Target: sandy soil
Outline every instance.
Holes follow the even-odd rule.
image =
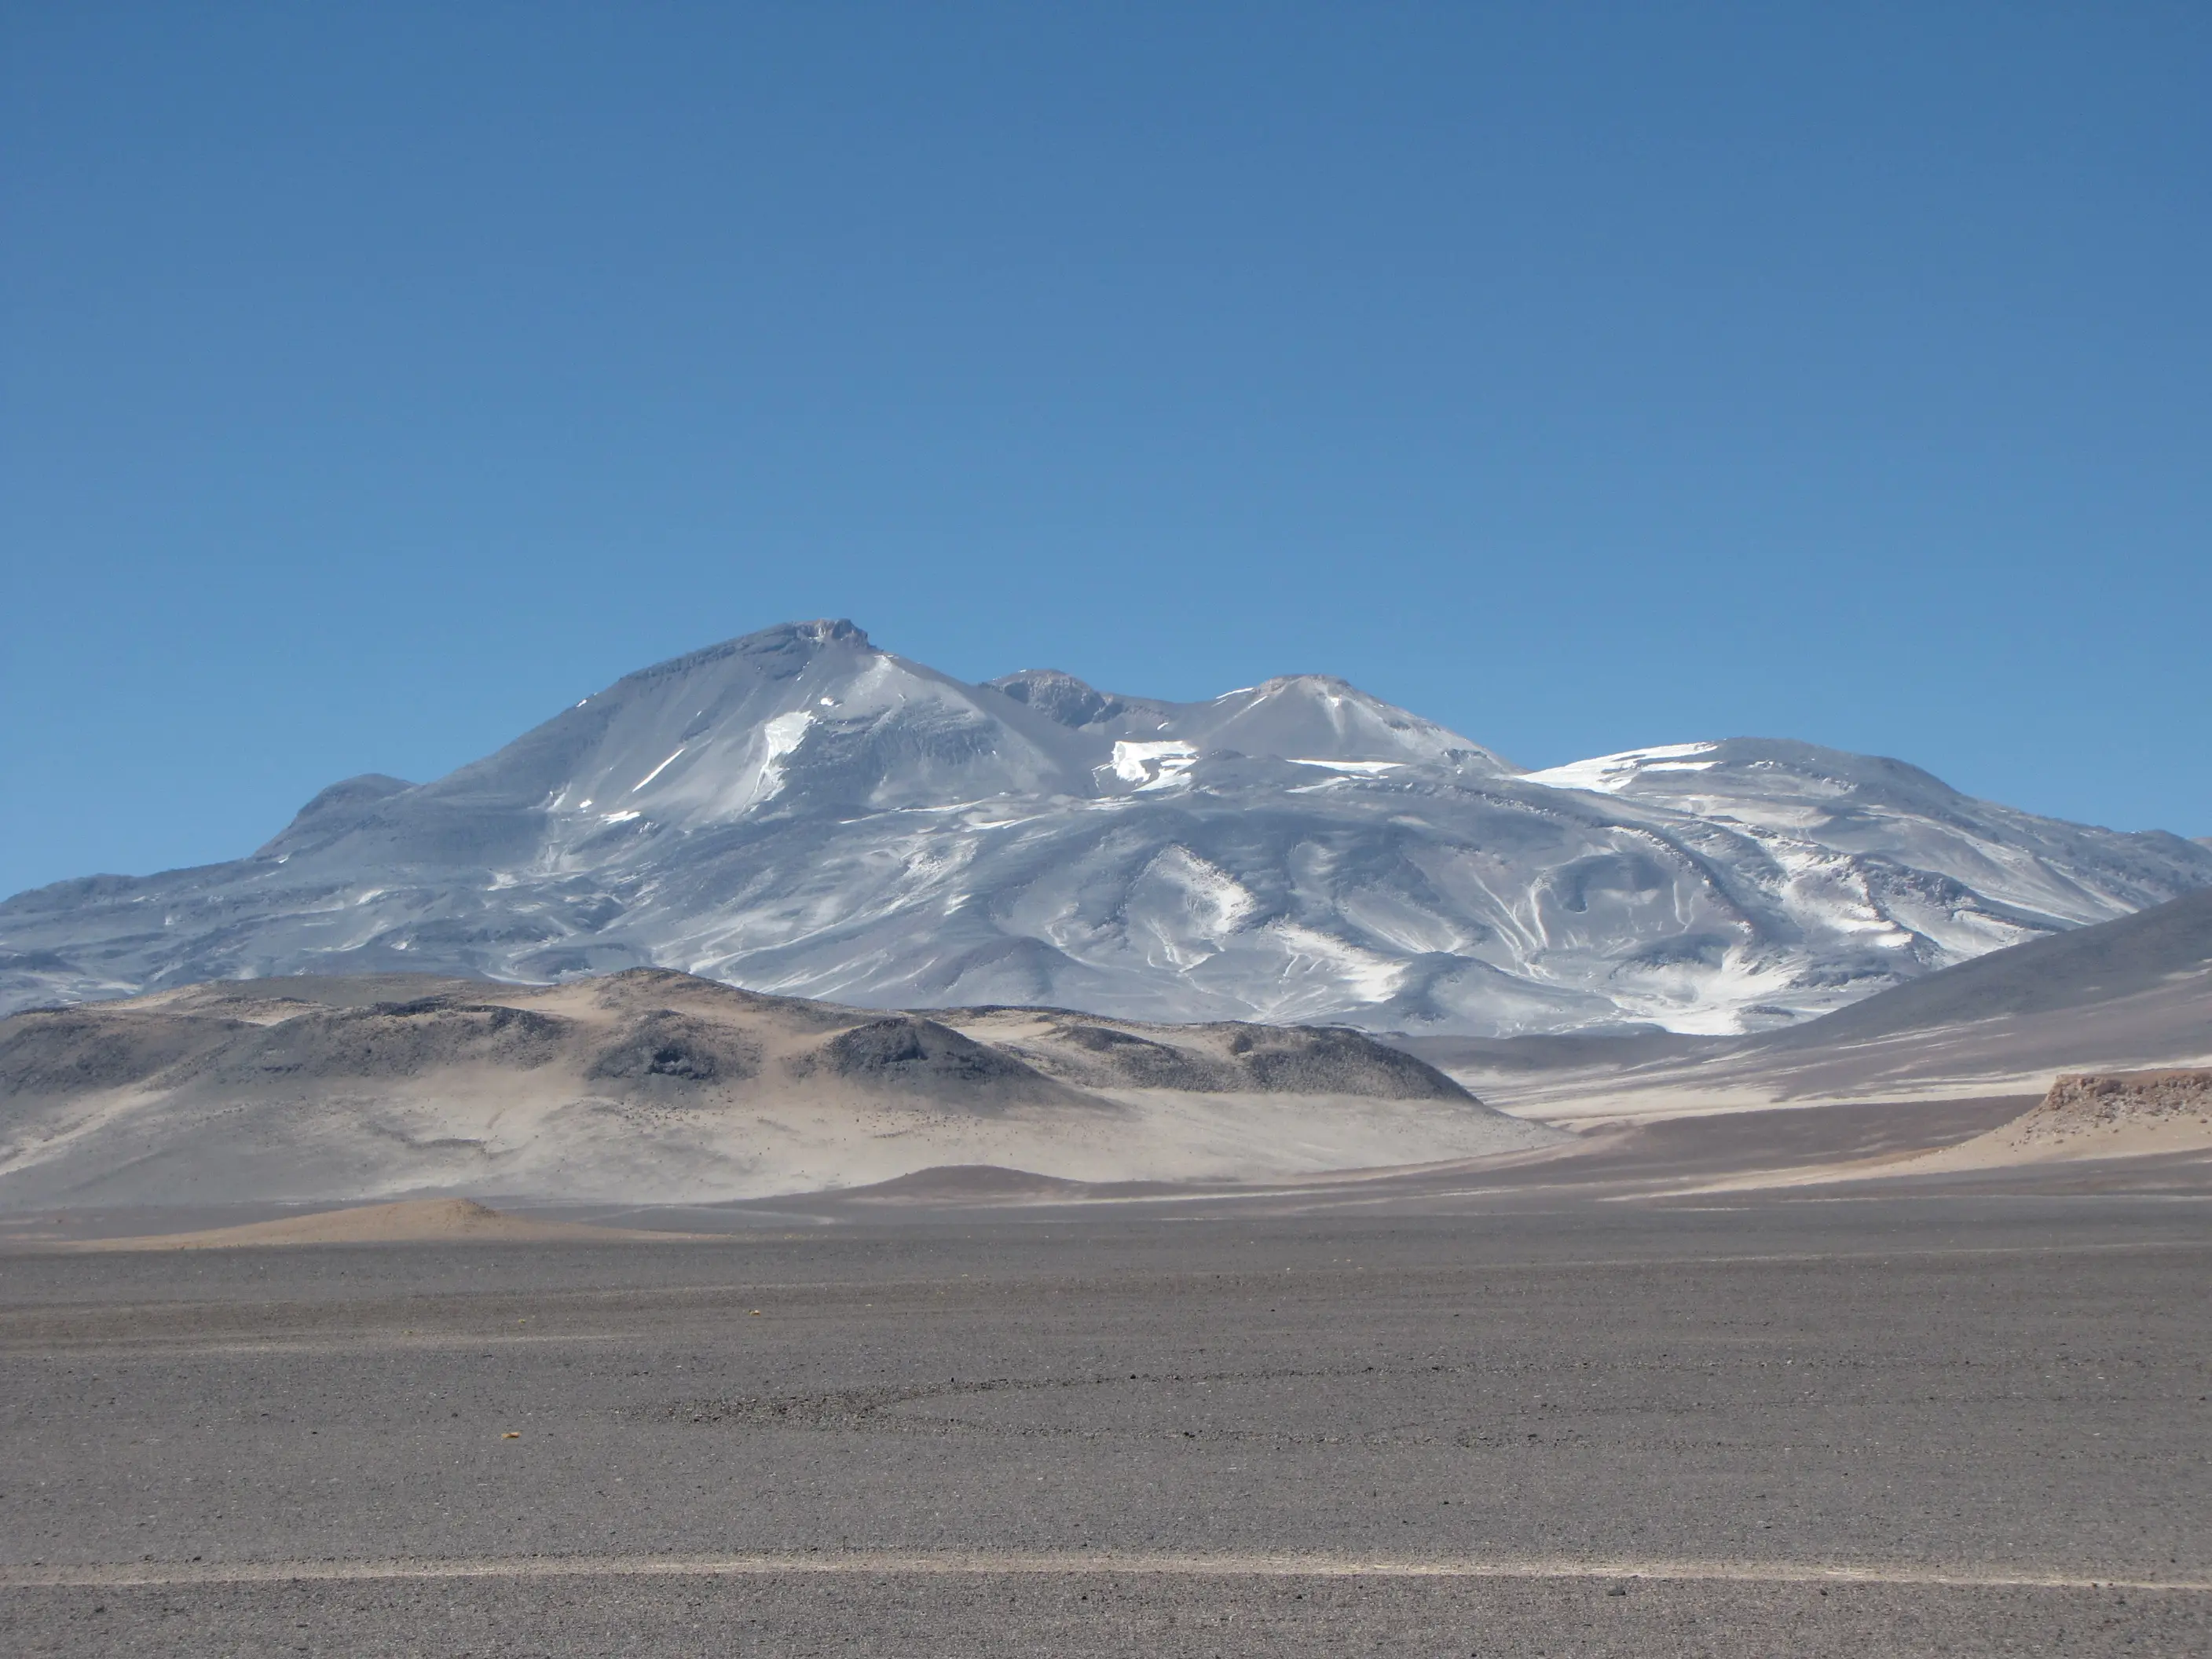
[[[2212,1070],[2185,1070],[2060,1078],[2044,1101],[2021,1118],[1972,1139],[1915,1160],[1915,1171],[2002,1167],[2016,1164],[2212,1150]]]
[[[1748,1173],[1681,1190],[1686,1194],[1734,1191],[2212,1152],[2212,1070],[2191,1069],[2058,1078],[2041,1101],[2020,1116],[1954,1145],[1921,1152],[1891,1152],[1865,1159]]]
[[[403,1201],[346,1208],[235,1226],[179,1233],[84,1241],[53,1247],[91,1250],[206,1249],[320,1244],[499,1243],[666,1243],[693,1236],[536,1220],[503,1213],[469,1199],[447,1198]]]

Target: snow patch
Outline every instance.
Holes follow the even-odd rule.
[[[1344,761],[1312,758],[1292,758],[1290,763],[1361,775],[1376,775],[1397,769],[1407,763],[1391,761]]]
[[[1616,793],[1627,787],[1644,771],[1702,771],[1718,764],[1712,761],[1690,761],[1681,757],[1711,753],[1720,746],[1717,742],[1702,742],[1650,747],[1595,757],[1522,775],[1519,781],[1552,787]]]
[[[763,725],[763,755],[760,764],[760,786],[754,797],[755,802],[769,799],[780,793],[786,782],[781,761],[799,747],[814,720],[810,711],[799,710],[775,716]]]
[[[1258,908],[1258,899],[1233,875],[1180,844],[1170,844],[1154,856],[1131,890],[1124,914],[1132,937],[1144,941],[1146,959],[1183,974],[1204,964],[1224,951],[1225,936],[1235,933]]]
[[[683,745],[665,759],[636,784],[633,786],[630,793],[635,793],[650,783],[685,750]]]
[[[1401,988],[1408,966],[1316,929],[1284,919],[1269,924],[1268,930],[1286,951],[1287,957],[1280,975],[1285,981],[1315,969],[1343,985],[1361,1002],[1375,1003],[1385,1001]]]
[[[1168,787],[1187,772],[1198,758],[1198,750],[1190,744],[1178,740],[1140,742],[1116,740],[1111,764],[1117,777],[1144,790]]]

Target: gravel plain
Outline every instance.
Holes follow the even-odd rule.
[[[1589,1201],[1493,1212],[1188,1218],[1098,1207],[770,1228],[686,1245],[404,1245],[162,1253],[0,1255],[0,1648],[12,1654],[1673,1654],[2200,1653],[2212,1650],[2212,1229],[2197,1199],[2095,1194],[1738,1202],[1667,1208]]]

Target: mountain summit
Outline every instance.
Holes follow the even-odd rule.
[[[848,620],[786,623],[632,673],[481,760],[422,785],[373,775],[332,785],[252,857],[196,870],[69,881],[0,902],[0,1008],[120,995],[210,978],[415,969],[534,981],[646,965],[677,968],[754,989],[892,1007],[1024,1002],[1154,1020],[1252,1018],[1488,1034],[1648,1025],[1716,1032],[1783,1025],[1999,946],[2125,914],[2212,884],[2212,849],[2166,834],[2128,835],[2044,819],[1964,796],[1905,763],[1764,738],[1669,744],[1528,773],[1467,738],[1325,675],[1292,675],[1191,704],[1105,691],[1050,669],[972,685],[883,650]]]

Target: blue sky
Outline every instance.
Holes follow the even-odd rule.
[[[228,5],[0,8],[0,892],[93,871],[143,872],[246,853],[324,783],[364,770],[435,776],[647,662],[790,617],[850,615],[887,647],[964,677],[1058,665],[1109,688],[1194,698],[1281,672],[1334,672],[1533,766],[1649,743],[1760,733],[1902,756],[1977,793],[2086,821],[2212,835],[2212,13],[2199,6],[1210,5]]]

